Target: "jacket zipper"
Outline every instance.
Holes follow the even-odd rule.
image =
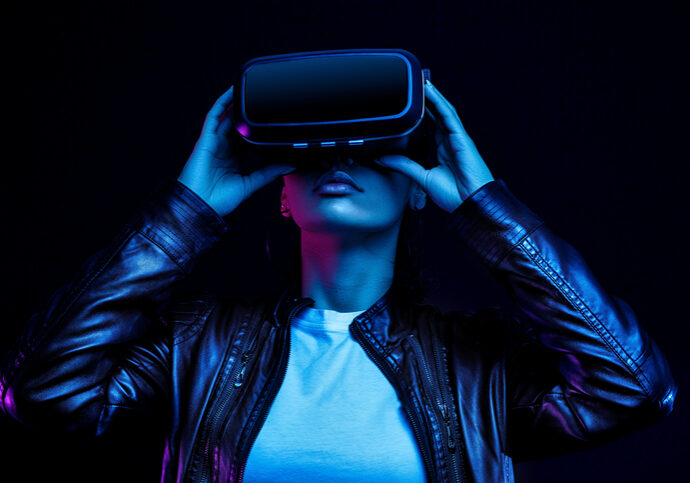
[[[436,405],[440,412],[446,428],[447,447],[449,451],[450,465],[453,481],[458,482],[462,481],[458,473],[458,454],[456,453],[457,447],[451,421],[451,413],[452,409],[446,403],[446,399],[444,396],[442,385],[434,384],[430,369],[422,351],[421,344],[417,339],[413,332],[407,337],[416,355],[416,360],[422,362],[429,387],[432,389],[438,387],[438,394],[436,397]],[[442,368],[438,368],[438,360],[435,344],[432,343],[433,358],[437,366],[438,374],[442,374]]]
[[[422,436],[420,429],[420,422],[410,408],[409,402],[404,395],[404,390],[399,392],[405,401],[402,406],[406,413],[410,422],[412,428],[424,462],[428,481],[434,481],[434,467],[431,459],[430,452],[425,440]],[[394,375],[387,365],[380,361],[378,355],[373,347],[366,339],[361,328],[356,323],[352,323],[350,327],[353,337],[365,351],[369,357],[388,379],[398,392],[398,388],[392,383],[396,380]]]
[[[240,359],[240,365],[239,369],[234,371],[234,378],[230,379],[233,383],[233,388],[239,388],[244,384],[245,380],[246,369],[253,354],[256,346],[257,340],[263,340],[265,327],[269,325],[267,322],[263,322],[260,326],[258,331],[253,336],[251,342],[250,347],[245,349]],[[217,443],[223,440],[225,436],[229,422],[229,413],[224,415],[225,417],[220,432],[216,432],[216,438],[213,440]],[[234,389],[230,389],[231,392],[238,393]]]
[[[438,374],[444,374],[444,380],[445,384],[441,384],[440,387],[442,393],[444,389],[448,391],[448,397],[446,400],[450,401],[448,408],[449,412],[448,417],[450,421],[450,427],[452,430],[452,421],[455,404],[451,385],[448,367],[447,352],[446,347],[442,344],[442,359],[436,359],[441,367]],[[451,453],[454,465],[457,461],[458,466],[454,466],[459,472],[456,476],[456,481],[468,481],[465,465],[466,450],[464,441],[458,433],[457,442],[458,449],[457,454]],[[458,425],[458,431],[460,431],[459,424],[459,419],[457,419]]]
[[[239,468],[238,483],[242,481],[246,463],[253,444],[257,436],[267,417],[268,413],[283,382],[286,374],[290,350],[290,334],[291,322],[296,315],[302,308],[312,304],[312,300],[303,300],[298,304],[292,308],[285,323],[284,334],[285,343],[283,344],[280,359],[280,369],[278,372],[278,377],[272,381],[268,397],[265,400],[263,405],[258,409],[260,414],[253,426],[249,428],[249,435],[243,449],[239,450]]]
[[[256,340],[263,340],[262,333],[263,335],[263,328],[266,323],[264,321],[259,329],[259,335],[253,337],[249,348],[244,351],[241,357],[241,365],[239,370],[234,378],[233,387],[238,388],[242,386],[244,382],[245,375],[246,369],[248,362],[254,351],[256,344]]]
[[[220,402],[216,404],[216,408],[213,413],[209,418],[204,418],[205,421],[211,419],[202,430],[201,436],[197,441],[197,447],[192,454],[196,454],[199,444],[204,444],[203,450],[199,482],[205,482],[209,481],[211,465],[210,450],[217,438],[211,436],[214,428],[217,428],[220,417],[225,411],[233,397],[238,392],[231,389],[223,391]],[[240,372],[243,371],[249,354],[253,351],[256,338],[251,339],[251,345],[248,349],[245,347],[241,359],[243,363],[241,368],[235,367],[226,381],[237,381]],[[224,368],[227,364],[230,352],[230,347],[227,348],[223,363]],[[218,383],[219,390],[227,385],[221,379]],[[249,329],[244,333],[249,335]]]

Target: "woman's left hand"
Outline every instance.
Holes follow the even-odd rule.
[[[376,160],[378,164],[398,171],[408,176],[419,185],[436,204],[447,212],[453,212],[473,192],[494,179],[489,169],[478,152],[474,143],[466,132],[453,105],[428,81],[425,85],[425,96],[430,105],[426,108],[435,125],[434,136],[438,165],[427,170],[418,163],[403,155],[385,155]],[[433,113],[429,107],[433,108]]]

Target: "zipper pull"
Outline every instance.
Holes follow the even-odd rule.
[[[250,356],[253,352],[258,338],[260,338],[263,333],[263,325],[259,331],[259,335],[258,335],[252,339],[250,346],[243,354],[241,358],[242,364],[240,371],[238,374],[234,383],[234,387],[241,387],[244,381],[245,373],[247,362]],[[264,324],[268,322],[269,321],[264,321]]]
[[[443,418],[445,422],[447,430],[448,440],[448,447],[451,453],[455,453],[456,445],[452,435],[451,427],[450,422],[450,415],[445,404],[439,404]]]
[[[248,356],[248,352],[245,352],[242,356],[242,364],[241,369],[234,383],[234,387],[241,387],[244,381],[245,372],[247,363]]]

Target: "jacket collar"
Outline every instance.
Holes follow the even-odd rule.
[[[300,297],[297,286],[293,283],[286,287],[276,303],[273,313],[273,324],[277,327],[281,326],[284,321],[286,321],[293,310],[307,306],[313,306],[315,301],[308,297]],[[372,329],[372,322],[376,315],[387,308],[392,302],[394,291],[394,284],[392,284],[384,294],[371,306],[361,314],[356,317],[353,322],[363,326],[370,330]]]
[[[284,289],[275,306],[273,313],[273,321],[274,326],[279,327],[287,320],[291,312],[298,306],[312,306],[315,302],[313,299],[300,296],[295,284],[291,284]]]

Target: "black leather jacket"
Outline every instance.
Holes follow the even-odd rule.
[[[663,354],[638,324],[629,304],[603,290],[577,251],[554,233],[498,180],[481,187],[450,215],[448,227],[470,247],[508,291],[518,309],[516,317],[492,308],[475,312],[447,311],[403,300],[393,288],[351,323],[350,332],[395,388],[420,447],[429,481],[512,482],[512,462],[595,447],[657,420],[671,410],[676,388]],[[153,194],[110,245],[87,260],[74,282],[58,289],[44,309],[33,316],[0,367],[1,409],[29,426],[99,435],[150,407],[168,408],[169,418],[163,465],[163,481],[241,481],[247,456],[284,378],[289,351],[290,317],[313,300],[299,297],[292,287],[279,298],[266,296],[251,302],[206,296],[171,303],[171,289],[176,282],[190,273],[196,260],[229,229],[225,221],[185,186],[175,180]]]

